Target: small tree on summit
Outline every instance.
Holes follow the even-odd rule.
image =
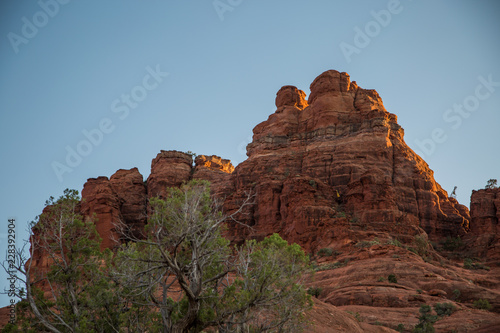
[[[453,190],[450,195],[450,197],[456,199],[456,194],[457,186],[454,186]]]
[[[486,184],[485,189],[496,189],[497,187],[497,179],[489,179],[487,182],[487,186]]]

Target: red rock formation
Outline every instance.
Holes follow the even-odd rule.
[[[120,206],[120,200],[114,191],[108,178],[106,177],[90,178],[85,184],[82,193],[82,205],[81,210],[82,214],[86,219],[90,218],[95,220],[96,229],[102,239],[101,245],[101,249],[109,248],[113,248],[119,244],[120,235],[116,230],[116,224],[121,221]]]
[[[193,160],[191,155],[186,153],[175,151],[164,151],[162,150],[151,163],[151,172],[147,182],[147,189],[148,197],[165,196],[167,187],[179,187],[183,182],[188,181],[191,177]]]
[[[232,172],[234,171],[234,167],[229,160],[220,158],[220,157],[214,155],[210,156],[200,155],[195,158],[195,167],[193,171],[193,178],[207,180],[211,182],[211,190],[217,197],[221,198],[225,197],[231,193],[232,189],[230,181]]]
[[[279,230],[288,240],[296,241],[307,248],[314,244],[314,238],[320,234],[323,224],[335,225],[334,215],[341,210],[372,229],[382,231],[397,231],[399,237],[410,239],[424,229],[433,239],[449,235],[463,235],[468,229],[469,216],[467,208],[448,198],[447,194],[435,181],[427,164],[406,145],[403,139],[403,130],[397,123],[397,117],[385,110],[381,99],[376,91],[359,88],[355,82],[351,83],[348,74],[335,71],[327,71],[315,79],[310,88],[311,92],[308,103],[304,99],[304,93],[293,86],[286,86],[279,90],[276,99],[277,111],[266,120],[255,127],[253,141],[247,148],[249,158],[236,167],[233,178],[236,185],[235,202],[241,202],[244,193],[253,190],[256,195],[256,204],[242,220],[255,229],[239,229],[233,234],[248,237],[261,237]]]
[[[82,206],[81,210],[83,217],[96,219],[96,228],[100,236],[103,240],[101,244],[102,249],[115,247],[119,242],[122,237],[121,232],[127,230],[131,230],[137,236],[143,228],[146,222],[146,205],[147,199],[146,188],[143,181],[143,177],[136,168],[128,170],[119,170],[109,179],[105,177],[92,178],[87,181],[82,191]],[[117,226],[123,222],[125,229],[118,231]]]
[[[110,177],[110,183],[113,190],[116,194],[119,200],[119,208],[122,221],[127,228],[133,231],[134,235],[138,236],[145,226],[147,219],[146,211],[147,201],[147,196],[146,187],[143,180],[143,176],[139,172],[137,168],[135,168],[128,170],[118,170],[115,174]]]
[[[484,189],[472,192],[471,199],[471,214],[470,233],[467,237],[467,242],[469,245],[472,254],[479,257],[485,258],[500,265],[500,188],[494,189]]]
[[[472,302],[480,298],[487,299],[495,312],[500,312],[500,267],[493,267],[489,270],[469,270],[462,267],[465,254],[500,263],[500,189],[474,191],[471,198],[471,212],[448,195],[436,182],[427,164],[405,144],[403,129],[398,125],[396,116],[386,111],[377,91],[361,89],[346,73],[327,71],[316,78],[310,86],[311,93],[307,102],[304,92],[292,86],[285,86],[278,91],[276,98],[276,112],[254,128],[253,142],[247,146],[248,159],[234,169],[229,161],[216,156],[198,156],[193,163],[192,155],[175,151],[161,151],[152,162],[146,187],[137,169],[120,170],[109,178],[89,179],[82,192],[82,213],[88,217],[95,213],[98,219],[97,228],[104,240],[102,247],[113,247],[112,239],[117,237],[113,222],[119,220],[139,230],[146,222],[146,197],[164,196],[168,186],[178,186],[191,179],[211,180],[214,196],[226,199],[224,207],[227,213],[235,212],[247,198],[249,193],[253,194],[253,203],[245,206],[238,218],[241,223],[228,223],[227,237],[238,243],[250,238],[259,239],[276,232],[289,241],[298,243],[311,254],[318,271],[308,285],[322,288],[316,304],[308,316],[315,325],[309,332],[389,332],[400,323],[409,331],[418,321],[418,309],[422,304],[453,303],[459,309],[455,314],[436,323],[438,331],[447,329],[459,332],[494,332],[500,327],[500,314],[472,309]],[[469,249],[445,259],[428,244],[427,237],[438,244],[448,236],[463,236]],[[328,248],[333,254],[324,258],[316,254],[320,248]],[[397,275],[398,283],[386,281],[390,273]],[[349,310],[355,317],[344,312]]]

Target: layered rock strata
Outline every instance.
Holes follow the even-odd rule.
[[[289,239],[308,246],[317,243],[316,238],[324,236],[323,226],[328,225],[328,230],[335,230],[339,214],[347,214],[356,222],[378,231],[392,231],[401,238],[410,238],[424,231],[433,239],[448,236],[464,235],[468,229],[469,213],[466,207],[449,198],[446,192],[434,180],[432,171],[424,161],[407,146],[403,139],[404,131],[398,124],[396,116],[386,111],[377,91],[361,89],[355,82],[351,82],[348,74],[331,70],[323,73],[314,80],[310,87],[311,93],[307,102],[304,92],[292,86],[286,86],[278,91],[276,99],[276,112],[254,128],[253,142],[247,146],[248,159],[237,166],[232,178],[235,186],[234,202],[241,202],[245,192],[254,191],[255,203],[241,219],[254,229],[236,228],[235,236],[258,237],[274,232],[279,232]]]

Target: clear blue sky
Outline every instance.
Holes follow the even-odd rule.
[[[437,180],[449,193],[456,184],[459,202],[468,205],[472,189],[483,188],[489,178],[500,178],[499,162],[500,122],[500,3],[496,1],[441,1],[421,0],[343,1],[319,0],[313,1],[213,0],[169,1],[94,0],[78,1],[49,0],[33,1],[3,0],[0,5],[0,168],[1,178],[0,201],[0,252],[6,248],[7,218],[16,217],[18,241],[26,236],[26,224],[40,213],[47,197],[61,195],[65,187],[81,190],[87,178],[112,175],[117,169],[137,167],[146,179],[149,174],[151,161],[161,149],[191,151],[200,154],[214,154],[231,159],[236,166],[246,158],[244,147],[251,137],[253,127],[275,111],[274,96],[281,86],[291,84],[309,93],[309,85],[316,76],[329,68],[347,72],[361,87],[378,90],[388,111],[397,114],[406,134],[406,142],[421,153],[434,171]],[[71,167],[66,161],[67,148],[88,154],[81,159],[70,158]],[[95,144],[87,145],[84,131],[91,134]],[[5,274],[0,273],[0,287],[6,285]],[[0,305],[7,304],[8,299],[0,295]],[[58,165],[60,177],[53,170]]]

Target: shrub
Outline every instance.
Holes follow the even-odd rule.
[[[393,274],[388,275],[388,278],[387,278],[390,283],[397,283],[397,279],[395,275]]]
[[[375,237],[372,241],[361,241],[355,244],[355,247],[362,248],[370,247],[374,245],[378,245],[381,244],[377,237],[376,239]]]
[[[458,301],[460,297],[461,293],[460,290],[456,289],[453,290],[454,300],[457,301]]]
[[[419,310],[420,315],[419,320],[419,322],[415,327],[413,331],[415,333],[431,333],[435,332],[433,325],[437,320],[437,316],[431,315],[430,313],[432,310],[430,306],[428,305],[422,305]]]
[[[473,307],[477,309],[485,310],[489,311],[493,308],[487,299],[480,299],[473,302]]]
[[[474,260],[470,258],[465,258],[463,268],[471,270],[476,270],[480,269],[487,270],[489,271],[490,269],[491,268],[481,263],[478,263],[474,262]]]
[[[460,237],[461,236],[459,236],[455,238],[449,236],[443,241],[442,246],[443,244],[443,249],[447,251],[454,251],[458,249],[463,246],[463,243]]]
[[[426,256],[428,253],[428,246],[429,248],[428,240],[426,236],[427,235],[421,234],[423,235],[419,235],[415,236],[414,240],[414,244],[416,249],[416,253],[422,257]]]
[[[434,305],[434,309],[436,313],[439,317],[448,316],[449,316],[454,312],[456,311],[456,307],[451,303],[437,303]]]
[[[406,329],[405,328],[404,324],[400,323],[400,325],[399,323],[396,329],[396,331],[401,332],[402,332]]]
[[[473,260],[469,258],[468,258],[464,259],[464,261],[463,268],[472,270],[473,268],[474,270],[473,265]]]
[[[379,277],[377,281],[380,282],[384,282],[385,280],[385,278],[381,276],[382,277]]]
[[[363,322],[363,317],[362,319],[360,315],[359,312],[353,313],[355,312],[349,311],[345,311],[348,313],[354,316],[357,321],[359,322]]]
[[[319,250],[317,254],[319,254],[317,255],[323,257],[327,256],[331,256],[333,254],[333,250],[330,248],[323,248]]]
[[[343,218],[347,217],[346,216],[346,213],[344,212],[337,212],[336,217]]]
[[[308,294],[315,297],[319,297],[322,291],[322,288],[318,287],[309,287],[307,291]]]
[[[397,247],[402,247],[402,243],[397,239],[391,239],[387,242],[388,245],[399,246]]]
[[[349,259],[345,259],[344,262],[340,261],[337,261],[331,264],[323,265],[312,268],[316,271],[321,271],[339,268],[347,265],[349,261]]]

